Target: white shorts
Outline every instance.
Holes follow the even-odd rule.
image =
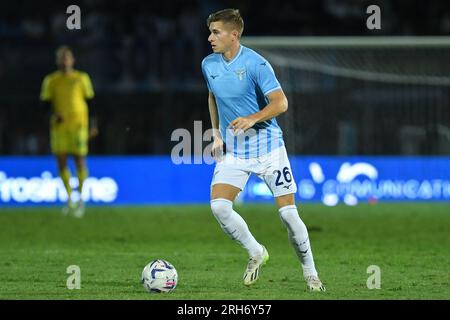
[[[266,182],[274,197],[277,197],[297,192],[297,187],[291,169],[290,163],[287,154],[286,148],[282,146],[265,155],[256,158],[244,159],[236,157],[230,154],[226,154],[221,161],[216,164],[212,181],[211,186],[218,184],[229,184],[243,190],[252,172]]]

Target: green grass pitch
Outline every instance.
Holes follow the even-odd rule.
[[[247,254],[240,246],[225,235],[212,215],[208,206],[114,207],[88,207],[85,218],[79,219],[60,215],[60,208],[0,208],[0,299],[247,299],[251,300],[304,299],[450,299],[449,275],[450,265],[450,204],[387,204],[327,207],[318,204],[300,206],[300,214],[308,227],[317,269],[328,291],[321,293],[307,293],[299,264],[274,205],[245,205],[235,207],[246,220],[255,237],[267,247],[271,259],[261,271],[260,279],[253,287],[245,287],[241,280],[247,261]],[[166,259],[176,266],[179,276],[178,287],[171,294],[151,294],[146,292],[140,283],[140,274],[146,263],[157,258]],[[68,275],[65,270],[71,265],[78,265],[81,270],[81,290],[69,290],[66,286]],[[372,265],[380,266],[381,273],[381,289],[368,289],[366,283],[370,275],[366,269]]]

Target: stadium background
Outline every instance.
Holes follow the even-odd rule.
[[[257,180],[252,178],[236,204],[254,232],[267,240],[277,263],[265,269],[277,275],[262,280],[260,291],[242,292],[240,285],[242,251],[222,235],[208,208],[212,164],[173,164],[170,154],[177,143],[170,138],[175,129],[183,128],[193,134],[198,120],[205,131],[210,125],[205,86],[199,65],[209,51],[205,21],[210,12],[227,7],[239,8],[245,20],[243,43],[263,53],[271,61],[290,102],[290,110],[279,118],[299,188],[300,212],[309,228],[321,274],[330,289],[324,298],[448,298],[448,202],[450,198],[450,39],[450,3],[446,1],[351,1],[208,1],[204,0],[172,1],[30,1],[0,2],[0,261],[0,298],[120,298],[147,298],[136,279],[148,259],[165,258],[174,263],[183,279],[172,297],[183,299],[286,299],[309,298],[297,290],[301,275],[289,270],[296,263],[267,189]],[[90,113],[97,117],[100,135],[91,141],[88,162],[91,176],[85,183],[87,210],[83,220],[62,217],[59,210],[66,198],[49,146],[48,131],[49,110],[43,110],[38,101],[43,77],[55,69],[54,51],[62,43],[73,47],[77,68],[90,74],[96,94]],[[65,268],[72,263],[83,265],[83,290],[78,294],[65,288]],[[383,274],[383,291],[376,293],[366,290],[366,267],[374,263],[390,270]],[[81,9],[81,30],[66,29],[67,7],[76,3]],[[381,7],[381,30],[368,30],[366,8],[373,3]],[[196,272],[199,262],[204,267],[203,273]],[[267,202],[259,205],[245,205],[251,202]],[[27,272],[30,263],[36,272]]]
[[[206,90],[199,65],[203,57],[209,54],[205,21],[208,13],[223,7],[237,6],[246,20],[244,42],[251,37],[296,36],[287,47],[270,45],[272,40],[263,40],[264,47],[253,46],[271,61],[289,98],[291,107],[289,113],[279,118],[285,132],[287,148],[291,155],[364,156],[444,156],[450,153],[449,73],[450,63],[446,57],[449,47],[449,38],[441,37],[437,47],[420,44],[427,36],[446,36],[450,31],[450,9],[446,1],[432,1],[424,8],[411,1],[337,1],[327,0],[258,4],[254,1],[112,1],[83,1],[78,3],[81,9],[81,30],[68,30],[66,26],[68,3],[51,1],[3,3],[0,15],[0,85],[1,89],[0,154],[7,156],[49,156],[48,122],[49,110],[41,110],[38,99],[42,78],[54,68],[54,49],[65,43],[74,49],[77,68],[89,72],[97,94],[90,112],[97,118],[100,135],[90,143],[91,179],[111,178],[116,183],[117,196],[113,203],[153,203],[188,202],[207,202],[212,165],[195,165],[176,169],[168,157],[164,163],[161,157],[170,154],[177,142],[170,139],[176,128],[184,128],[194,134],[194,121],[202,121],[203,132],[211,125],[205,100]],[[393,181],[385,198],[393,200],[448,200],[450,195],[449,173],[445,170],[439,172],[430,164],[415,163],[408,169],[418,174],[398,176],[396,168],[382,162],[376,170],[385,178]],[[6,157],[1,162],[2,203],[16,204],[51,203],[55,200],[41,201],[46,195],[31,195],[46,182],[42,175],[56,177],[56,168],[49,159],[38,168],[33,159],[16,161]],[[117,182],[117,178],[97,170],[97,158],[113,155],[141,156],[139,168],[151,168],[184,184],[175,193],[189,194],[184,197],[173,197],[173,184],[155,185],[149,181],[168,179],[149,175],[143,179]],[[312,158],[293,169],[306,180],[304,186],[320,189],[325,178],[336,178],[340,168],[329,169],[332,158],[322,158],[320,163]],[[368,30],[366,8],[371,4],[381,5],[382,29]],[[256,201],[266,198],[268,190],[254,180],[253,196],[241,196]],[[349,72],[346,76],[308,67],[308,62]],[[360,193],[365,200],[372,197],[384,187],[377,184]],[[103,172],[116,172],[119,166],[116,158],[109,162],[102,162]],[[390,36],[422,36],[411,40],[403,48]],[[415,195],[409,197],[403,192],[404,186],[412,178]],[[322,169],[322,178],[302,169],[312,165]],[[320,200],[325,192],[312,196],[309,189],[303,189],[308,195],[301,200]],[[119,197],[132,189],[143,197],[136,199]],[[194,175],[201,179],[196,188],[188,188]],[[59,185],[46,193],[60,192],[61,186],[55,177],[52,183]],[[359,77],[365,72],[378,77],[376,81]],[[361,158],[348,158],[351,164],[366,162]],[[93,200],[92,189],[86,188],[86,199]],[[378,46],[377,41],[384,36],[388,44]],[[295,46],[311,40],[312,47]],[[398,81],[389,80],[392,75],[401,77]],[[306,62],[306,66],[294,67],[299,62]],[[129,165],[125,162],[120,165],[128,171]],[[403,184],[394,183],[396,179],[403,179]],[[138,178],[140,169],[134,168],[134,172]],[[368,172],[360,172],[365,178]]]

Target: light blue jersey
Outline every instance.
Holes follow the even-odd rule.
[[[269,102],[266,97],[270,92],[281,89],[280,85],[269,62],[256,52],[244,46],[240,45],[239,51],[232,61],[227,62],[220,53],[209,54],[202,62],[202,69],[209,91],[214,94],[218,111],[219,123],[219,129],[226,145],[226,152],[231,153],[238,157],[247,159],[264,155],[284,144],[282,131],[274,118],[256,124],[246,132],[236,136],[229,126],[234,119],[251,115],[263,109]]]

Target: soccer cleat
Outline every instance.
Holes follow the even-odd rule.
[[[76,208],[76,204],[69,200],[67,204],[62,208],[62,213],[65,217],[66,216],[73,212]]]
[[[306,276],[305,279],[307,286],[308,291],[315,292],[326,291],[326,289],[319,278],[316,276]]]
[[[77,206],[73,212],[74,217],[78,218],[82,218],[84,216],[85,210],[84,202],[81,200],[80,199]]]
[[[266,264],[269,259],[269,255],[265,247],[263,245],[263,252],[261,255],[254,257],[250,258],[247,267],[243,277],[244,283],[247,286],[251,285],[257,281],[259,277],[260,269],[261,266]]]

